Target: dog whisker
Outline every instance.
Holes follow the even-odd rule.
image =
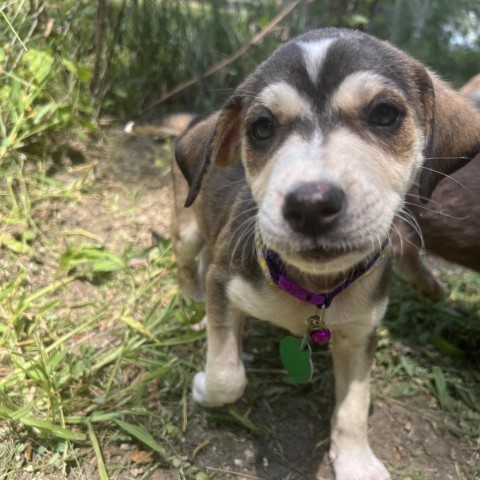
[[[397,213],[396,217],[400,219],[409,225],[417,235],[420,241],[422,249],[425,245],[423,235],[419,224],[416,218],[408,209],[409,208],[404,205],[401,211]]]
[[[420,169],[426,170],[433,173],[438,174],[445,178],[447,178],[451,180],[461,187],[466,190],[468,190],[468,188],[461,182],[449,174],[447,174],[438,170],[431,168],[430,168],[423,165],[419,167],[421,168]],[[463,157],[457,157],[460,158],[465,158]]]
[[[426,198],[418,194],[412,193],[407,193],[406,192],[405,197],[409,197],[412,199],[425,200]],[[428,203],[433,205],[436,206],[441,206],[441,202],[439,202],[431,198],[429,200],[428,198]]]
[[[425,157],[425,160],[439,160],[437,159],[454,160],[461,159],[466,160],[470,160],[474,157],[458,156],[450,156],[452,157],[444,156],[440,156],[436,157]]]
[[[229,182],[229,183],[224,185],[221,187],[216,189],[217,192],[221,192],[224,190],[226,190],[232,188],[233,186],[245,183],[245,179],[240,179],[238,180]]]
[[[256,205],[250,207],[246,209],[241,210],[239,214],[232,217],[231,220],[232,223],[235,224],[237,220],[242,219],[240,218],[247,216],[249,220],[250,218],[249,213],[250,215],[253,211],[255,214],[255,218],[258,211],[258,207]],[[251,202],[245,201],[245,203],[249,203]],[[236,231],[238,228],[240,227],[236,227]]]
[[[410,244],[408,245],[415,250],[420,249],[424,250],[424,248],[423,237],[420,237],[421,243],[423,247],[420,247],[415,243],[407,236],[404,236],[398,227],[394,222],[392,228],[395,232],[399,240],[400,244],[399,251],[396,252],[395,251],[392,240],[390,240],[390,245],[393,252],[395,252],[395,257],[397,261],[403,258],[404,252],[404,243]],[[404,218],[396,216],[404,221],[410,225],[410,223]]]
[[[241,231],[240,236],[236,240],[231,251],[232,251],[230,259],[230,268],[232,268],[233,263],[235,259],[238,248],[242,245],[242,254],[240,257],[240,265],[243,266],[245,262],[245,258],[244,254],[247,243],[252,243],[254,246],[254,241],[249,241],[253,234],[255,233],[256,215],[252,215],[239,224],[234,230],[234,234],[231,241],[236,237],[236,232]]]
[[[447,218],[451,218],[457,220],[465,220],[469,218],[471,216],[460,217],[443,212],[432,209],[429,208],[423,205],[419,205],[414,203],[408,202],[403,202],[407,205],[416,207],[421,209],[438,215],[443,216]]]

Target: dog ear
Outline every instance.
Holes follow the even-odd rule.
[[[465,165],[480,152],[480,114],[465,99],[430,72],[426,71],[429,78],[424,93],[426,135],[425,160],[420,175],[420,196],[423,203],[427,202],[436,186],[441,180]]]
[[[177,163],[189,186],[189,191],[184,207],[189,207],[195,200],[199,192],[204,175],[211,163],[217,166],[227,166],[240,158],[238,153],[240,136],[239,120],[240,102],[236,97],[232,97],[221,110],[192,125],[176,142],[175,155]]]

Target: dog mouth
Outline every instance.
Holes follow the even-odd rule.
[[[343,258],[348,256],[367,255],[370,249],[364,246],[317,246],[313,247],[309,247],[287,251],[286,255],[291,258],[297,259],[309,263],[326,263]]]
[[[360,253],[361,249],[345,248],[341,248],[316,247],[312,248],[309,248],[292,252],[293,256],[297,256],[305,260],[313,262],[326,261],[336,259],[352,253]]]
[[[370,234],[369,230],[365,228],[358,228],[354,233],[349,229],[345,231],[330,232],[329,238],[295,238],[275,229],[263,228],[260,222],[258,233],[265,247],[274,251],[282,258],[285,263],[290,264],[305,272],[316,272],[326,270],[339,271],[347,269],[367,258],[382,247],[388,237],[388,231],[385,236],[377,231],[375,235]]]
[[[338,240],[334,243],[326,242],[321,242],[320,240],[304,242],[295,242],[283,241],[276,236],[266,235],[262,234],[261,237],[265,245],[280,254],[290,257],[295,257],[314,262],[320,262],[338,258],[352,254],[356,255],[370,252],[374,246],[370,241],[368,245],[364,243]]]
[[[312,244],[300,245],[284,244],[277,241],[271,241],[267,238],[263,238],[265,245],[276,252],[289,263],[297,263],[315,265],[325,265],[334,262],[340,262],[344,259],[348,262],[349,259],[360,259],[367,256],[372,252],[373,248],[372,244],[365,245],[346,243],[339,243],[336,245],[327,245],[323,244],[310,245]]]
[[[356,266],[365,262],[377,252],[382,251],[388,241],[386,239],[384,243],[376,248],[373,244],[365,245],[350,245],[335,247],[316,246],[311,248],[298,249],[287,253],[282,253],[279,249],[277,252],[286,264],[289,264],[305,274],[317,275],[336,274],[349,271]]]
[[[377,252],[384,249],[388,241],[388,232],[382,235],[377,231],[375,236],[368,235],[363,232],[356,232],[358,238],[353,239],[351,234],[346,235],[339,231],[333,238],[295,239],[269,229],[262,229],[261,223],[257,232],[257,240],[264,247],[277,253],[285,265],[290,265],[299,271],[309,275],[323,275],[338,274],[349,270],[367,260]]]
[[[365,220],[355,222],[355,227],[347,224],[351,222],[343,222],[324,234],[312,236],[302,235],[292,232],[281,223],[273,221],[265,214],[266,220],[260,215],[257,232],[265,246],[279,254],[286,259],[292,258],[300,261],[321,264],[344,258],[367,256],[380,247],[390,231],[384,231],[383,225],[378,226],[375,218],[369,223]]]

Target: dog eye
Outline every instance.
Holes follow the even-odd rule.
[[[254,139],[258,141],[264,141],[269,139],[273,137],[274,133],[274,127],[273,120],[269,117],[263,116],[255,120],[251,125],[251,133]]]
[[[367,122],[368,121],[369,125],[376,127],[390,127],[396,124],[400,116],[400,110],[396,107],[392,105],[386,104],[379,104],[370,111]]]

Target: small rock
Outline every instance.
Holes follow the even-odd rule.
[[[243,465],[243,461],[240,459],[234,459],[234,464],[238,467],[242,467]]]
[[[255,455],[253,451],[250,449],[246,449],[244,453],[244,455],[247,460],[251,460],[254,459]]]

